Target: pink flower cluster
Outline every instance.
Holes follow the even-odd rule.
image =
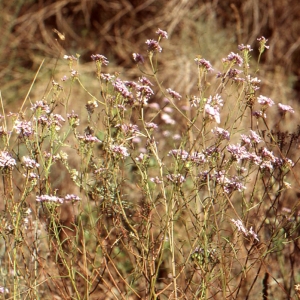
[[[258,236],[254,231],[252,227],[250,227],[249,231],[243,224],[241,220],[237,219],[238,220],[232,219],[231,220],[235,225],[237,227],[238,231],[242,232],[245,236],[247,236],[251,235],[255,240],[259,241]]]

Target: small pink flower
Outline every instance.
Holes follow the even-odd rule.
[[[147,78],[143,76],[144,77],[139,78],[139,82],[143,85],[153,86],[153,85],[148,78]]]
[[[241,220],[237,220],[231,219],[231,220],[236,226],[239,232],[240,230],[245,236],[252,235],[255,240],[259,241],[258,236],[254,231],[252,227],[251,226],[249,230],[246,228],[245,228]]]
[[[37,101],[34,105],[33,103],[30,109],[35,112],[36,110],[41,109],[39,110],[43,111],[48,114],[51,111],[49,105],[45,102],[41,100],[39,101]]]
[[[168,114],[164,113],[161,115],[161,119],[167,124],[174,125],[176,123],[174,119],[171,118]]]
[[[124,158],[129,156],[130,154],[128,152],[127,148],[123,146],[119,145],[112,145],[111,147],[111,151],[115,153],[115,154],[119,154]]]
[[[27,156],[23,156],[22,159],[23,164],[26,168],[31,169],[38,168],[40,165],[34,160]]]
[[[105,56],[98,54],[92,54],[91,56],[92,60],[93,60],[100,63],[101,64],[105,65],[106,66],[107,66],[109,62]]]
[[[271,99],[267,97],[260,95],[257,99],[259,104],[266,106],[269,106],[270,107],[274,105],[274,101]]]
[[[240,231],[242,232],[247,236],[248,233],[246,232],[248,232],[246,228],[244,226],[241,220],[237,220],[231,219],[231,220],[236,226],[239,232]]]
[[[166,177],[168,180],[172,182],[177,184],[181,184],[185,182],[186,180],[184,176],[180,174],[168,174]]]
[[[13,158],[12,157],[9,153],[5,151],[1,151],[0,154],[0,167],[5,168],[11,168],[16,165],[16,160]]]
[[[16,120],[14,127],[17,133],[20,137],[28,137],[33,134],[33,130],[32,125],[30,121],[24,121]]]
[[[1,286],[0,288],[0,292],[1,294],[8,293],[9,293],[9,290],[6,288]]]
[[[162,52],[162,48],[159,44],[158,41],[156,41],[152,39],[148,39],[146,42],[146,43],[148,46],[148,50],[154,52],[154,51],[161,52]]]
[[[169,89],[166,90],[170,95],[173,99],[175,99],[179,100],[183,97],[178,93],[176,92],[169,88]]]
[[[63,203],[64,201],[64,199],[56,196],[54,195],[39,195],[41,196],[37,196],[36,199],[37,202],[46,202]]]
[[[80,135],[79,134],[78,139],[82,141],[86,144],[94,143],[97,142],[101,143],[101,141],[96,137],[89,134],[84,134],[86,135]]]
[[[152,122],[148,122],[150,123],[145,123],[145,127],[148,129],[157,129],[158,127],[158,125]]]
[[[67,55],[64,55],[63,59],[64,58],[66,60],[73,61],[77,61],[77,58],[72,55],[71,56]]]
[[[286,105],[279,103],[278,106],[282,113],[291,112],[289,113],[294,113],[294,110],[291,106],[287,105]]]
[[[244,51],[245,50],[251,52],[249,51],[253,51],[253,50],[250,45],[246,45],[243,44],[239,45],[238,44],[238,48],[240,51]]]
[[[150,182],[151,181],[156,184],[161,184],[162,182],[157,175],[156,177],[152,178],[150,178]]]
[[[182,149],[174,149],[169,151],[168,156],[172,156],[171,155],[178,159],[182,159],[180,160],[186,161],[189,157],[189,156],[188,152]]]
[[[132,55],[135,62],[138,63],[144,64],[144,58],[141,54],[137,53],[133,53]]]
[[[252,227],[250,227],[249,232],[250,236],[251,234],[255,240],[259,241],[258,236],[253,230]]]
[[[101,73],[100,78],[101,76],[101,79],[105,81],[110,82],[115,79],[115,76],[107,73]]]
[[[167,32],[160,29],[159,28],[156,32],[161,38],[165,38],[168,39],[168,35]]]
[[[64,200],[69,201],[79,201],[81,200],[80,197],[76,196],[78,195],[71,194],[67,194],[64,198]]]
[[[229,140],[230,138],[230,133],[226,130],[222,128],[218,127],[216,127],[211,131],[219,137],[223,139]]]
[[[215,119],[215,120],[219,125],[220,121],[220,114],[218,108],[216,108],[207,103],[206,103],[204,108],[205,112],[211,119]]]
[[[232,63],[239,65],[237,66],[242,66],[243,62],[243,58],[239,55],[235,53],[232,52],[227,56],[228,57],[223,59],[223,62],[234,62]]]
[[[256,39],[259,41],[260,45],[260,52],[263,52],[264,49],[269,49],[269,46],[266,46],[266,44],[268,40],[269,39],[267,39],[263,36],[259,38]]]
[[[194,60],[198,66],[203,68],[204,69],[208,72],[212,71],[214,70],[211,65],[209,61],[205,60],[206,59],[195,58]]]

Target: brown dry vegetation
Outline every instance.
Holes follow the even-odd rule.
[[[116,70],[138,76],[133,69],[131,54],[145,47],[144,40],[153,37],[153,29],[158,27],[168,31],[171,41],[165,48],[165,60],[161,72],[164,82],[177,87],[183,92],[189,93],[194,82],[191,70],[192,59],[199,53],[214,64],[230,50],[236,51],[236,45],[240,43],[255,45],[257,37],[263,35],[269,39],[270,51],[266,54],[264,71],[273,71],[275,76],[279,73],[277,84],[283,88],[282,83],[292,85],[297,89],[300,65],[299,58],[300,40],[299,1],[273,1],[269,0],[257,1],[216,1],[176,0],[164,2],[154,0],[142,1],[104,1],[100,0],[90,1],[83,0],[61,1],[20,1],[1,2],[2,20],[2,36],[0,51],[2,59],[0,67],[1,89],[7,102],[15,102],[17,98],[25,94],[28,86],[42,59],[46,59],[46,68],[53,70],[57,59],[64,54],[80,54],[82,63],[90,62],[90,54],[99,53],[107,56]],[[65,35],[65,41],[60,41],[53,28]],[[8,89],[11,93],[5,93]]]
[[[295,108],[299,107],[297,101],[300,78],[300,4],[298,0],[289,1],[273,0],[217,1],[178,0],[164,1],[152,0],[144,1],[132,0],[112,1],[96,0],[26,1],[2,1],[0,5],[2,13],[1,25],[3,36],[0,45],[1,60],[0,65],[0,88],[3,99],[7,106],[5,111],[13,110],[20,105],[28,91],[32,80],[43,59],[46,59],[30,94],[30,98],[34,101],[41,99],[47,91],[47,85],[53,77],[57,82],[68,70],[65,61],[60,60],[64,54],[80,55],[79,71],[88,90],[97,93],[95,82],[90,80],[94,74],[94,67],[90,58],[91,54],[99,53],[108,57],[110,63],[105,72],[119,72],[123,78],[138,78],[141,73],[134,65],[131,54],[146,49],[145,40],[154,37],[153,33],[158,27],[169,32],[169,41],[165,42],[159,73],[164,86],[174,88],[183,95],[189,95],[196,91],[197,86],[193,60],[198,54],[211,61],[216,70],[221,67],[221,59],[231,51],[237,52],[236,45],[242,43],[256,46],[256,38],[262,35],[269,39],[270,50],[265,54],[259,75],[263,82],[261,92],[280,102],[291,105]],[[58,177],[61,182],[55,183],[59,188],[74,192],[67,187],[71,180],[68,175],[59,171],[51,174],[56,181]],[[273,261],[266,268],[270,273],[291,276],[283,270],[277,270],[273,263],[285,256],[274,254]],[[86,99],[86,94],[74,86],[76,97],[71,99],[73,107],[83,106],[81,99]],[[299,262],[299,251],[296,242],[290,258],[292,266]],[[286,200],[298,201],[300,189],[296,188]],[[295,127],[295,120],[291,117],[291,124],[280,130],[288,130]],[[110,296],[92,295],[97,299],[111,299]],[[63,41],[53,29],[65,35]],[[62,224],[69,222],[68,216],[63,216]],[[271,292],[276,284],[269,279]],[[262,284],[264,279],[260,273],[258,282]],[[126,192],[132,190],[134,186],[127,186]],[[65,270],[56,270],[61,276]],[[247,275],[255,279],[255,273]],[[156,95],[158,102],[162,96]],[[50,286],[54,291],[58,286]],[[265,216],[256,216],[262,220]],[[167,274],[160,274],[164,279]],[[72,211],[65,210],[73,216]],[[273,125],[278,122],[274,118]],[[181,231],[177,235],[185,235]],[[241,256],[248,254],[241,252]],[[253,56],[258,56],[254,51]]]

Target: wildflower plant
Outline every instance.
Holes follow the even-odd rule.
[[[232,52],[222,60],[223,68],[218,73],[209,61],[199,57],[195,59],[195,73],[198,77],[194,95],[183,95],[169,87],[164,87],[160,80],[159,64],[168,33],[158,28],[157,39],[148,39],[146,55],[134,53],[133,58],[141,72],[141,77],[135,81],[107,72],[108,60],[103,54],[92,54],[91,59],[95,62],[96,91],[87,91],[81,81],[79,56],[65,55],[71,75],[63,77],[60,84],[54,81],[46,97],[31,103],[24,102],[19,112],[12,114],[2,111],[0,166],[3,183],[3,210],[1,216],[1,242],[6,251],[1,253],[1,267],[6,276],[1,277],[1,292],[15,299],[39,299],[45,295],[65,299],[195,299],[242,299],[275,292],[280,289],[285,299],[296,293],[292,290],[299,280],[291,264],[286,272],[283,267],[293,256],[293,246],[297,246],[299,223],[297,202],[285,203],[286,192],[300,185],[296,173],[298,158],[296,149],[300,132],[297,127],[291,132],[285,132],[283,121],[296,112],[291,106],[281,103],[260,94],[261,79],[256,78],[259,74],[251,68],[250,46],[239,45],[240,54]],[[86,92],[86,101],[77,105],[71,105],[72,87],[76,84]],[[208,73],[217,72],[214,94],[207,94]],[[278,283],[273,291],[267,291],[267,279],[261,280],[264,275]],[[260,38],[259,57],[268,47],[266,38]],[[269,124],[269,114],[279,120],[274,130]],[[268,265],[277,260],[281,265],[277,268]],[[189,107],[183,106],[185,96]],[[83,109],[85,117],[79,117]]]

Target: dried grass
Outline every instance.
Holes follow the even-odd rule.
[[[66,53],[80,52],[82,64],[89,61],[91,53],[100,53],[108,56],[112,63],[126,71],[133,66],[131,54],[145,47],[144,43],[146,39],[153,37],[153,30],[159,27],[167,31],[174,46],[164,51],[169,56],[165,56],[165,63],[160,67],[165,70],[162,80],[180,88],[186,87],[184,92],[191,93],[192,76],[189,71],[193,56],[199,54],[206,56],[213,62],[217,60],[231,47],[237,43],[248,43],[254,45],[257,37],[264,34],[269,39],[270,49],[267,54],[265,60],[268,69],[275,69],[271,66],[279,65],[285,69],[291,70],[295,75],[299,77],[299,62],[298,55],[300,43],[299,34],[300,28],[299,15],[300,10],[298,1],[289,1],[288,6],[279,0],[275,1],[266,0],[260,1],[231,1],[231,6],[225,1],[218,1],[174,0],[163,3],[157,0],[139,1],[135,0],[111,1],[96,0],[96,1],[79,0],[46,1],[46,0],[29,2],[25,1],[15,1],[14,5],[2,3],[4,36],[0,50],[6,61],[1,63],[0,76],[1,80],[4,84],[3,91],[7,89],[11,92],[6,98],[16,98],[18,94],[8,82],[16,81],[23,86],[32,76],[40,62],[40,57],[56,58]],[[54,28],[65,35],[65,40],[61,41],[53,30]],[[167,62],[176,61],[176,67]],[[133,77],[138,77],[138,73],[131,72]],[[183,70],[178,70],[178,65],[182,66]],[[48,67],[53,69],[53,64]]]

